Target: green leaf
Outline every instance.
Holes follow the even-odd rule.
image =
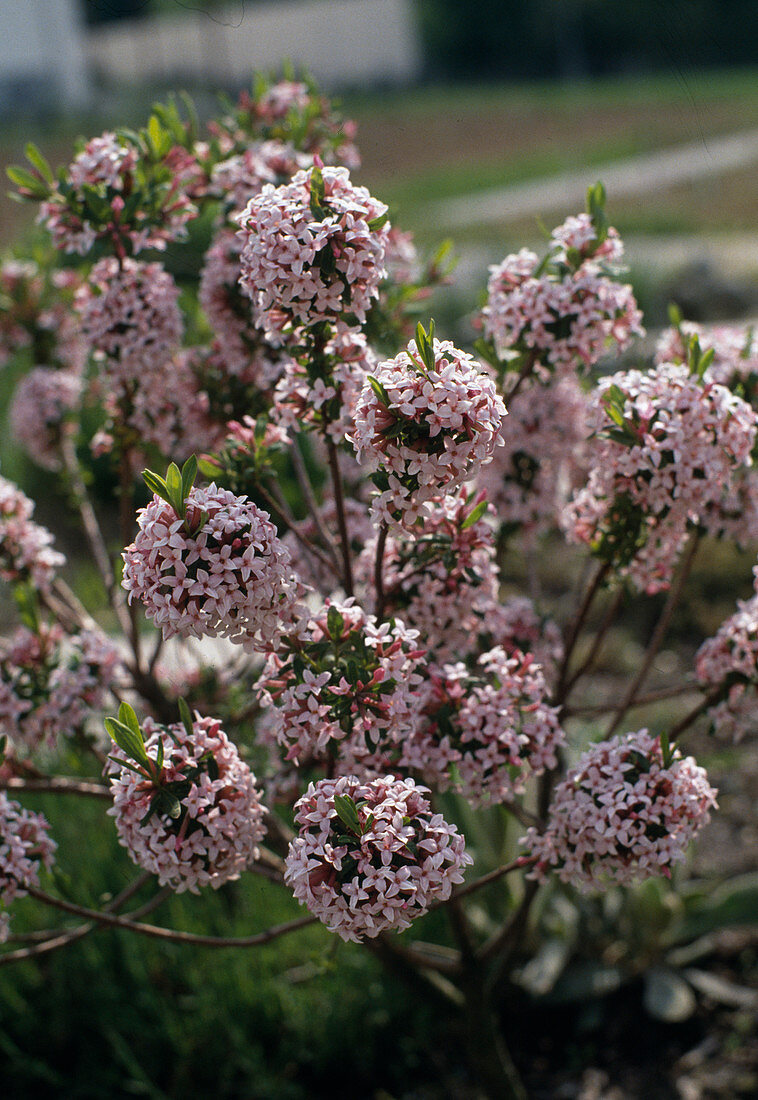
[[[388,211],[383,214],[372,219],[367,223],[370,231],[376,231],[383,227],[388,222]]]
[[[344,625],[344,617],[333,604],[329,607],[327,615],[327,627],[330,637],[336,640],[341,638]]]
[[[41,174],[46,181],[52,185],[54,181],[54,177],[49,164],[36,145],[30,142],[25,147],[25,154],[27,158]]]
[[[679,306],[676,303],[672,302],[668,306],[668,316],[671,325],[677,329],[680,329],[683,321],[683,315]]]
[[[194,483],[198,468],[198,461],[194,454],[187,459],[182,468],[181,475],[181,490],[183,504],[189,496]]]
[[[44,182],[27,170],[17,166],[10,166],[6,168],[6,173],[9,179],[18,186],[29,192],[32,197],[41,199],[47,197],[49,193],[49,188]]]
[[[173,506],[173,503],[167,487],[166,482],[163,478],[149,470],[143,470],[142,475],[146,485],[151,492]]]
[[[485,513],[488,506],[487,500],[481,500],[468,514],[460,525],[460,529],[464,530],[468,529],[478,522]]]
[[[691,1017],[696,1008],[696,998],[690,985],[676,971],[655,966],[646,972],[644,978],[643,1003],[647,1011],[655,1018],[668,1023],[681,1022]]]
[[[158,772],[162,769],[164,762],[164,746],[162,738],[159,738],[155,762]]]
[[[173,819],[177,819],[181,816],[182,810],[181,800],[165,788],[161,788],[157,793],[153,800],[153,809],[156,813],[167,816]]]
[[[382,383],[373,376],[369,375],[367,377],[372,389],[377,396],[382,401],[385,406],[389,408],[391,403],[386,389]]]
[[[142,736],[138,719],[135,711],[128,702],[123,701],[120,705],[118,713],[118,718],[120,722],[128,727],[137,736],[141,738]]]
[[[172,502],[175,506],[178,514],[183,515],[182,480],[182,475],[176,463],[172,462],[169,466],[166,475],[166,486]]]
[[[112,739],[128,757],[140,764],[149,765],[149,760],[145,749],[144,742],[141,732],[136,733],[129,726],[118,720],[107,716],[104,720],[106,730]]]
[[[352,833],[359,835],[361,831],[360,822],[355,804],[353,800],[350,796],[340,795],[335,795],[334,801],[335,811],[338,817]]]
[[[198,467],[199,471],[204,477],[215,480],[222,471],[223,467],[220,461],[209,456],[199,458]]]
[[[192,717],[190,709],[186,701],[183,697],[179,697],[178,704],[181,721],[189,737],[194,737],[194,730]]]

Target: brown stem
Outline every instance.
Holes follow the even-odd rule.
[[[677,738],[704,713],[719,700],[722,695],[722,689],[718,688],[709,693],[706,697],[676,724],[669,732],[669,740],[672,745]]]
[[[537,353],[533,350],[527,357],[522,367],[512,388],[504,397],[505,401],[513,400],[520,390],[526,380],[530,375],[537,360]]]
[[[330,436],[326,435],[326,443],[332,480],[340,542],[343,570],[343,586],[347,597],[353,597],[353,583],[349,537],[347,528],[341,475],[339,469],[337,450],[334,442]]]
[[[94,561],[103,582],[108,600],[118,619],[123,632],[128,635],[130,624],[129,614],[121,592],[117,585],[110,556],[94,508],[91,503],[81,471],[73,440],[67,434],[62,441],[62,452],[64,463],[71,485],[73,496]]]
[[[531,865],[536,861],[536,857],[519,857],[510,863],[499,867],[473,881],[455,892],[453,898],[457,900],[469,895],[512,872]]]
[[[628,709],[637,708],[683,695],[692,694],[698,691],[698,685],[693,682],[659,689],[638,697]],[[575,716],[602,715],[615,709],[613,704],[600,704],[572,707],[567,707],[564,711],[564,717]]]
[[[284,935],[314,923],[317,918],[311,916],[298,918],[272,927],[252,936],[244,937],[216,937],[190,933],[137,922],[108,912],[89,909],[50,895],[32,886],[26,888],[28,894],[47,905],[100,924],[121,928],[165,941],[216,948],[229,947],[247,948],[266,944]]]
[[[593,601],[610,569],[609,563],[602,562],[586,590],[583,598],[573,618],[568,626],[564,642],[564,655],[557,681],[556,693],[553,701],[554,705],[560,705],[565,699],[568,668],[576,643]]]
[[[339,557],[338,548],[332,534],[324,522],[313,488],[307,468],[300,446],[300,437],[298,434],[291,448],[291,455],[297,480],[305,501],[308,511],[312,518],[322,542],[336,562]]]
[[[616,709],[606,732],[606,738],[610,738],[621,723],[628,709],[632,707],[637,693],[643,684],[663,641],[687,579],[690,573],[699,544],[699,532],[695,531],[691,537],[676,578],[672,584],[664,607],[650,640],[639,669],[622,702]]]
[[[0,779],[0,789],[12,791],[26,791],[52,793],[63,793],[109,800],[112,797],[108,787],[103,784],[76,780],[65,777],[25,778],[12,777],[5,779]]]
[[[590,650],[579,666],[566,681],[564,689],[564,699],[568,697],[571,690],[576,683],[593,665],[599,653],[606,636],[616,617],[624,597],[624,588],[620,587],[613,598],[609,603],[602,621],[594,637]]]

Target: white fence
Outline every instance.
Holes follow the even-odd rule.
[[[262,4],[238,3],[177,17],[108,25],[88,31],[86,49],[90,69],[107,80],[151,81],[197,80],[224,86],[247,82],[254,70],[278,70],[285,59],[305,68],[326,88],[366,84],[410,82],[420,71],[420,52],[413,13],[413,0],[277,0]]]

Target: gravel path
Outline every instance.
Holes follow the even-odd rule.
[[[657,191],[693,180],[718,176],[732,170],[758,163],[758,129],[699,142],[560,175],[551,179],[531,181],[432,204],[428,208],[429,224],[458,228],[495,222],[501,223],[549,213],[553,211],[583,207],[588,186],[600,178],[614,197]]]

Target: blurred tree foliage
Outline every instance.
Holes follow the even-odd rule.
[[[637,0],[632,5],[610,0],[499,0],[418,0],[417,6],[429,77],[509,77],[592,76],[615,72],[675,71],[699,67],[755,64],[758,35],[758,6],[748,0]]]

